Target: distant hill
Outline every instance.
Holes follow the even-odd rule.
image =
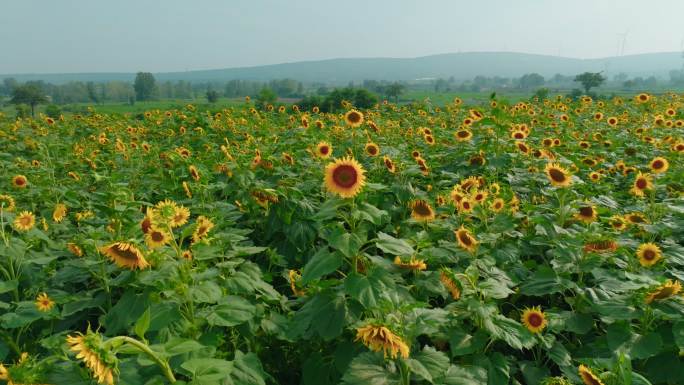
[[[382,80],[411,80],[429,78],[448,78],[452,76],[458,80],[470,79],[479,75],[488,76],[517,77],[527,73],[535,72],[547,77],[557,74],[572,75],[586,71],[603,71],[609,76],[622,72],[632,76],[646,76],[667,77],[670,70],[683,68],[684,60],[680,52],[656,53],[594,59],[577,59],[553,56],[502,52],[473,52],[444,54],[413,58],[360,58],[308,61],[249,67],[177,72],[156,73],[155,77],[160,81],[171,81],[184,80],[196,82],[205,81],[226,81],[234,79],[267,81],[273,79],[290,78],[306,82],[319,82],[340,84],[367,79]],[[85,81],[134,80],[135,73],[76,73],[74,74],[32,74],[0,75],[0,78],[13,77],[19,81],[42,80],[56,84],[76,80]]]

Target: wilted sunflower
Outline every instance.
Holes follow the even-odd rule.
[[[154,249],[165,245],[171,241],[171,236],[168,232],[157,227],[153,225],[149,229],[145,236],[145,242],[149,248]]]
[[[12,183],[14,187],[19,188],[24,188],[27,186],[28,182],[26,176],[22,175],[17,175],[12,178]]]
[[[430,204],[423,200],[416,200],[410,203],[410,207],[412,211],[411,214],[412,218],[419,221],[429,221],[434,220],[435,214]]]
[[[521,317],[521,321],[528,330],[533,333],[538,333],[542,331],[547,325],[547,321],[544,312],[542,312],[540,306],[525,309]]]
[[[345,122],[351,127],[357,127],[361,125],[363,123],[364,119],[364,115],[360,112],[356,110],[353,109],[345,113],[344,118]]]
[[[198,216],[196,223],[196,227],[193,233],[192,238],[194,244],[205,238],[209,231],[214,227],[214,223],[208,218],[203,216]]]
[[[60,203],[55,206],[52,216],[54,221],[58,223],[62,222],[66,216],[67,212],[67,208],[64,204]]]
[[[590,223],[596,221],[597,217],[597,213],[595,207],[590,205],[586,205],[579,208],[577,213],[575,214],[575,218],[586,223]]]
[[[23,211],[17,215],[14,220],[13,224],[16,230],[21,231],[28,231],[32,229],[35,225],[35,215],[31,212],[27,211]]]
[[[141,251],[131,244],[124,242],[116,242],[109,245],[99,248],[99,252],[107,256],[120,267],[124,267],[131,270],[148,268],[149,264],[144,257]]]
[[[641,265],[645,267],[649,267],[655,265],[662,257],[662,253],[659,247],[653,243],[644,243],[639,246],[637,250],[637,256]]]
[[[580,365],[578,370],[579,374],[582,379],[583,383],[586,385],[604,385],[604,384],[589,368],[584,365]]]
[[[548,163],[545,167],[545,172],[549,180],[553,186],[560,187],[566,187],[571,185],[572,181],[568,171],[557,163]]]
[[[3,195],[0,195],[0,210],[7,212],[13,212],[15,208],[16,207],[14,198],[9,195]]]
[[[400,356],[405,359],[409,357],[409,347],[400,337],[384,326],[368,325],[357,329],[356,341],[361,340],[363,344],[367,346],[370,350],[378,352],[382,350],[386,358],[389,354],[390,358],[396,358]]]
[[[649,167],[654,173],[658,174],[663,173],[667,171],[669,167],[669,163],[668,160],[662,157],[656,157],[649,163]]]
[[[479,243],[476,238],[472,235],[470,231],[463,226],[461,226],[458,230],[454,231],[457,240],[460,247],[472,253],[477,249]]]
[[[48,293],[42,292],[44,293],[41,293],[37,296],[35,304],[38,310],[42,312],[48,312],[54,307],[55,303],[47,294]]]
[[[649,293],[646,298],[645,301],[646,304],[650,304],[655,300],[660,300],[668,298],[678,294],[682,288],[680,282],[678,281],[667,280],[665,283]]]
[[[345,157],[328,164],[325,169],[325,175],[324,182],[327,190],[344,198],[348,198],[353,197],[359,193],[365,184],[365,170],[356,160],[350,157]]]
[[[319,142],[317,145],[316,150],[316,154],[319,158],[326,159],[332,154],[332,147],[329,143],[325,142]]]
[[[116,370],[116,356],[103,346],[102,337],[97,333],[93,333],[88,331],[86,335],[79,333],[74,336],[67,336],[67,341],[70,350],[76,354],[76,358],[82,360],[93,373],[93,375],[99,384],[114,385],[114,377]]]
[[[399,256],[396,256],[394,260],[394,264],[401,268],[411,270],[415,270],[419,271],[427,269],[426,263],[421,259],[414,259],[413,257],[407,262],[403,262]]]
[[[69,242],[67,245],[68,250],[74,255],[78,257],[80,257],[83,255],[83,251],[82,250],[77,244]]]
[[[379,155],[380,151],[378,145],[372,142],[370,142],[365,145],[364,149],[366,153],[366,154],[372,157]]]

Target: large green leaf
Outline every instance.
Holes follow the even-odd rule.
[[[362,353],[352,360],[347,370],[344,374],[342,380],[342,384],[349,385],[397,385],[399,382],[399,375],[396,369],[390,371],[382,355],[378,353]]]
[[[413,255],[414,251],[413,247],[405,240],[392,237],[392,236],[382,232],[378,232],[378,239],[376,242],[376,246],[381,250],[386,253],[393,255],[402,256],[409,256]]]
[[[235,326],[243,323],[249,320],[254,316],[256,309],[252,303],[242,297],[234,296],[227,296],[222,298],[220,303],[212,308],[206,315],[207,322],[211,325],[229,327]]]
[[[301,284],[305,285],[310,282],[334,271],[341,266],[343,259],[339,253],[332,253],[327,250],[327,248],[322,248],[315,254],[311,258],[305,266],[304,266],[301,280]]]

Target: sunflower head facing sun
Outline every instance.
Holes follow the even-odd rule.
[[[530,332],[535,333],[539,333],[547,326],[547,322],[545,314],[538,305],[537,307],[526,308],[523,313],[521,317],[521,321]]]
[[[571,177],[567,169],[564,168],[557,163],[548,163],[545,167],[545,172],[548,179],[553,186],[558,187],[565,187],[570,186],[572,182]]]
[[[344,117],[345,123],[351,127],[357,127],[364,123],[364,115],[360,112],[356,110],[352,109],[345,113]]]
[[[656,264],[662,257],[662,253],[660,249],[656,244],[652,243],[643,243],[638,247],[637,252],[637,256],[641,265],[645,267],[650,267]]]
[[[332,153],[332,147],[329,143],[322,141],[317,144],[316,149],[316,154],[319,158],[324,159],[326,159],[330,157]]]
[[[365,171],[361,164],[351,157],[345,157],[330,163],[326,166],[325,171],[324,183],[327,190],[344,198],[350,198],[356,196],[361,190],[365,184]]]

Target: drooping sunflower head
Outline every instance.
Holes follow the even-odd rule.
[[[356,110],[352,109],[345,113],[344,117],[345,123],[351,127],[357,127],[361,125],[363,123],[364,119],[364,115],[360,112]]]
[[[542,312],[540,306],[535,307],[527,308],[522,312],[521,321],[528,330],[533,333],[539,333],[547,326],[547,322],[546,317],[544,312]]]
[[[196,166],[192,165],[191,164],[188,168],[190,175],[195,181],[199,181],[201,177],[199,172]]]
[[[662,253],[660,249],[656,244],[652,243],[644,243],[639,246],[637,250],[637,256],[641,265],[645,267],[649,267],[655,265],[662,257]]]
[[[356,196],[361,190],[365,184],[365,170],[356,160],[350,157],[345,157],[328,164],[325,169],[325,175],[324,182],[327,190],[344,198],[348,198]]]
[[[140,250],[131,243],[121,242],[116,242],[111,244],[104,246],[99,249],[100,252],[108,257],[120,267],[127,268],[131,270],[148,268],[149,264]]]
[[[572,182],[571,177],[568,171],[557,163],[548,163],[545,167],[545,172],[548,179],[553,186],[560,187],[565,187],[570,186]]]
[[[70,351],[76,354],[76,358],[82,360],[91,372],[99,384],[110,385],[114,385],[114,378],[118,371],[118,361],[115,355],[104,343],[103,339],[100,334],[88,330],[85,335],[78,333],[75,336],[69,335],[66,340]]]
[[[410,270],[419,271],[427,269],[426,263],[421,259],[416,259],[412,257],[409,261],[405,262],[400,258],[402,257],[396,256],[394,260],[394,264],[400,268]]]
[[[590,368],[584,365],[580,365],[578,371],[579,374],[582,380],[585,385],[604,385],[600,378],[593,373]]]
[[[372,157],[379,155],[380,151],[379,146],[372,142],[370,142],[366,144],[364,149],[365,149],[366,154]]]
[[[474,237],[470,231],[463,226],[462,225],[459,229],[454,232],[459,246],[464,249],[472,253],[477,249],[479,243],[475,237]]]
[[[412,218],[419,221],[430,221],[435,219],[435,214],[431,206],[427,201],[423,200],[415,200],[409,204],[412,211],[411,214]]]
[[[442,268],[440,271],[440,280],[447,289],[454,300],[459,300],[463,291],[462,285],[459,279],[447,268]]]
[[[649,293],[648,294],[645,300],[645,304],[649,304],[656,300],[660,300],[669,298],[678,294],[682,289],[681,283],[678,281],[667,280],[665,283]]]
[[[68,243],[67,244],[67,249],[75,256],[80,257],[83,255],[83,251],[81,248],[81,247],[74,243],[70,242]]]
[[[316,154],[319,158],[324,159],[326,159],[331,156],[332,152],[332,147],[329,143],[322,141],[317,144],[316,149]]]
[[[383,351],[386,358],[389,354],[390,358],[396,358],[400,356],[405,359],[409,357],[410,348],[401,338],[385,326],[369,324],[365,326],[357,328],[356,340],[359,341],[359,340],[371,350],[376,352]]]
[[[649,163],[649,167],[654,173],[658,174],[663,173],[667,171],[669,167],[669,163],[668,160],[662,157],[656,157]]]
[[[28,231],[32,229],[35,225],[36,221],[35,216],[32,212],[27,211],[23,211],[17,215],[14,220],[13,224],[16,230],[21,231]]]
[[[22,175],[17,175],[12,178],[12,183],[15,188],[24,188],[27,186],[28,182],[26,176]]]

